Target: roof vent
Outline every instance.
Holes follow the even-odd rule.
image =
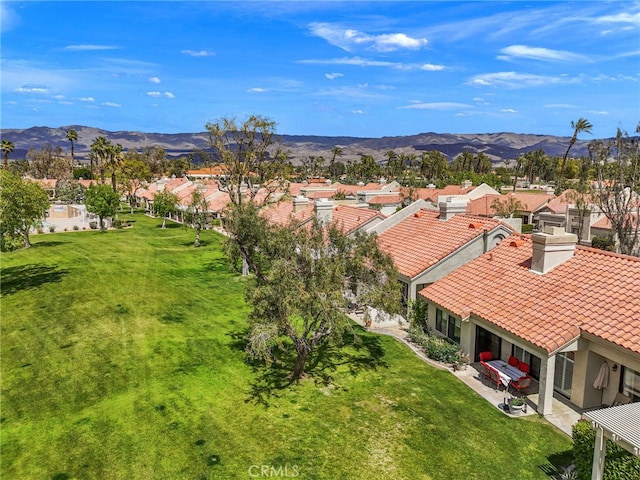
[[[333,218],[333,210],[334,206],[333,202],[326,198],[321,198],[315,201],[315,212],[316,218],[321,225],[327,225],[331,223]]]
[[[478,222],[473,222],[469,224],[469,228],[474,229],[478,229],[482,227],[483,225],[482,223]]]
[[[533,249],[530,272],[544,274],[573,257],[578,237],[574,234],[566,233],[563,227],[546,226],[543,232],[534,233],[531,237]]]
[[[293,199],[293,213],[296,213],[300,211],[306,209],[309,204],[309,199],[301,195],[299,195]]]
[[[446,202],[440,202],[439,205],[440,214],[439,218],[442,222],[448,220],[454,216],[458,214],[462,214],[466,213],[466,203],[457,201],[452,198],[453,197],[448,197]]]

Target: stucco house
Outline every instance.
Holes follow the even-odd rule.
[[[378,234],[380,248],[391,256],[399,272],[399,280],[403,287],[403,296],[406,304],[415,299],[417,291],[439,279],[469,261],[490,250],[500,241],[513,233],[511,228],[498,220],[467,215],[463,214],[466,204],[452,201],[441,202],[438,210],[429,207],[427,202],[419,200],[369,229]]]
[[[577,245],[577,236],[559,227],[548,227],[546,231],[535,233],[530,237],[515,235],[507,238],[494,248],[420,291],[418,296],[428,303],[428,324],[432,330],[457,342],[462,350],[477,362],[479,351],[491,351],[494,357],[506,360],[512,355],[530,364],[532,376],[539,381],[538,413],[551,415],[553,394],[560,395],[579,408],[588,409],[611,404],[619,392],[633,401],[640,401],[640,258],[622,255]],[[598,389],[594,382],[601,368],[606,368],[609,380]]]

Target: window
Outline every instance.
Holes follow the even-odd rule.
[[[640,373],[626,367],[622,367],[623,369],[621,377],[621,383],[620,392],[624,395],[630,398],[634,402],[640,401]]]
[[[436,309],[436,330],[446,335],[446,331],[443,325],[443,314],[442,310],[438,309]]]
[[[450,339],[457,343],[461,342],[460,341],[461,320],[439,309],[436,309],[436,330],[447,336]]]
[[[512,344],[512,355],[519,359],[519,360],[529,364],[530,366],[530,374],[534,379],[539,380],[540,370],[541,366],[541,362],[540,358],[517,346]]]

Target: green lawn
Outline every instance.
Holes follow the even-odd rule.
[[[306,479],[502,479],[548,478],[549,464],[570,447],[570,439],[539,418],[508,419],[447,372],[432,368],[395,340],[356,329],[358,342],[327,350],[311,367],[312,379],[287,387],[285,368],[268,368],[248,363],[243,355],[247,308],[243,301],[244,280],[228,272],[218,233],[205,232],[201,249],[192,248],[193,233],[176,226],[161,231],[159,221],[139,215],[124,215],[134,223],[131,229],[106,232],[73,232],[33,236],[33,248],[2,255],[1,340],[1,478],[6,479],[246,479],[261,473],[260,466],[275,469],[266,472]]]

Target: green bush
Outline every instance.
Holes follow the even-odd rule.
[[[48,227],[48,229],[50,233],[54,233],[56,229],[56,227],[52,225]]]
[[[532,233],[533,229],[533,225],[531,224],[523,224],[521,230],[522,233]]]
[[[594,236],[591,243],[592,247],[599,249],[610,251],[615,251],[615,242],[612,238],[606,237],[602,237]]]
[[[79,230],[79,226],[78,225],[74,225],[73,228],[74,231],[78,231]]]
[[[98,227],[98,222],[96,221],[91,221],[89,224],[90,228],[93,229],[97,229]]]
[[[430,335],[427,342],[426,349],[427,356],[431,359],[445,363],[452,363],[457,362],[460,356],[459,353],[459,346],[456,344],[446,339],[432,335]]]
[[[606,453],[604,469],[604,480],[637,480],[640,476],[640,459],[635,457],[631,454],[608,439],[606,442]],[[576,466],[578,478],[582,480],[590,480],[591,474],[595,441],[595,431],[588,421],[580,421],[573,426],[572,430],[574,463]]]
[[[408,317],[411,325],[421,327],[424,331],[428,331],[427,327],[428,325],[428,304],[421,300],[414,300],[409,303],[409,312]]]

